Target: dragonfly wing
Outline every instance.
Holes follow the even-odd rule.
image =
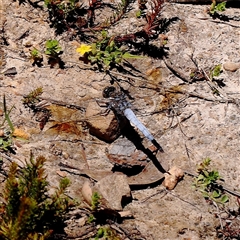
[[[134,113],[131,109],[128,108],[124,110],[124,114],[128,120],[138,128],[143,134],[143,135],[151,141],[155,140],[154,139],[154,138],[145,126],[139,121]]]

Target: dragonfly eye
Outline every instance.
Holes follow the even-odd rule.
[[[108,87],[105,87],[102,94],[104,98],[108,98],[111,97],[112,93],[114,93],[116,90],[116,88],[112,86]]]

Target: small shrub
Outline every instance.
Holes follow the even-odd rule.
[[[33,48],[30,52],[31,57],[30,57],[33,63],[34,66],[34,64],[41,65],[42,60],[43,62],[43,57],[40,51],[35,48]]]
[[[34,161],[32,153],[29,162],[26,163],[26,166],[20,169],[14,161],[10,167],[9,173],[2,196],[4,200],[0,205],[0,239],[22,240],[31,239],[35,240],[40,239],[47,239],[56,231],[60,232],[63,228],[64,215],[70,206],[70,202],[68,198],[64,196],[64,192],[69,184],[69,180],[65,178],[60,181],[59,187],[52,196],[49,196],[47,188],[49,184],[46,179],[46,175],[43,166],[46,160],[44,157],[40,156]]]
[[[222,12],[226,10],[226,1],[224,2],[218,3],[217,5],[216,0],[213,0],[212,5],[211,3],[210,9],[209,11],[210,15],[214,15],[218,13],[218,12]]]
[[[213,79],[214,77],[218,77],[221,73],[222,72],[221,65],[222,64],[219,64],[217,65],[211,70],[210,75],[210,79]]]
[[[118,240],[122,239],[118,236],[117,237],[116,231],[107,226],[103,226],[105,227],[100,227],[98,230],[96,235],[95,238],[91,238],[90,240],[108,239],[114,240]]]
[[[82,4],[77,0],[44,0],[45,6],[48,8],[51,25],[56,28],[57,32],[57,33],[61,33],[65,31],[65,30],[76,29],[86,26],[87,22],[85,18],[81,17],[82,14],[86,12],[82,7]]]
[[[207,199],[211,200],[217,203],[221,203],[223,204],[227,202],[228,200],[228,196],[223,194],[222,190],[217,183],[217,182],[220,178],[219,172],[214,170],[209,170],[209,167],[211,160],[210,158],[206,158],[202,163],[197,166],[197,169],[198,175],[194,180],[193,186],[202,193],[203,197]]]
[[[39,87],[37,88],[29,93],[29,94],[23,97],[22,101],[26,108],[27,107],[28,107],[34,110],[36,109],[36,104],[37,104],[41,101],[40,98],[41,94],[42,96],[43,91],[42,87]]]
[[[100,205],[100,201],[101,197],[97,192],[94,192],[92,196],[92,198],[91,207],[93,211],[96,211]]]
[[[45,45],[46,48],[45,53],[45,54],[50,56],[51,57],[55,58],[58,57],[61,52],[62,49],[61,46],[60,46],[58,41],[54,39],[55,40],[48,40]]]

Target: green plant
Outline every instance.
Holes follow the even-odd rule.
[[[66,18],[67,16],[71,11],[75,9],[75,5],[77,1],[78,0],[70,0],[64,1],[48,0],[44,0],[44,3],[46,7],[50,8],[52,6],[50,5],[56,4],[57,7],[58,5],[59,10],[62,10],[64,15],[65,15]]]
[[[96,219],[94,216],[95,215],[90,214],[92,215],[89,215],[87,222],[90,223],[94,222]]]
[[[224,2],[218,3],[217,5],[216,0],[213,0],[212,4],[211,4],[209,12],[211,15],[215,15],[217,12],[221,12],[225,11],[226,7],[226,1]]]
[[[30,52],[31,57],[30,57],[33,62],[33,64],[39,64],[43,61],[43,57],[40,51],[35,48],[33,48]]]
[[[96,63],[102,65],[104,65],[106,69],[107,68],[111,65],[113,65],[120,64],[123,60],[131,58],[143,58],[140,56],[133,55],[128,52],[122,48],[120,48],[116,45],[113,37],[109,37],[107,31],[105,31],[105,30],[101,32],[101,36],[98,42],[88,45],[82,44],[77,50],[82,56],[82,60],[89,60],[92,64]]]
[[[40,51],[35,48],[33,49],[32,49],[30,53],[32,58],[35,60],[42,59],[42,55],[41,55]]]
[[[116,10],[114,13],[101,24],[101,29],[109,27],[119,21],[127,11],[127,9],[129,5],[130,1],[128,0],[121,0],[121,2],[117,5]]]
[[[121,238],[117,236],[116,232],[108,226],[103,226],[105,227],[100,227],[97,232],[96,237],[95,235],[94,239],[92,238],[89,240],[99,240],[99,239],[120,240]]]
[[[137,10],[135,14],[136,18],[140,18],[143,14],[143,11],[139,9],[140,10]]]
[[[43,92],[43,91],[42,87],[39,87],[37,88],[29,93],[29,94],[23,97],[22,101],[24,105],[31,108],[31,109],[35,109],[36,108],[36,104],[40,102],[41,101],[39,97],[40,97],[40,96]]]
[[[8,151],[12,149],[12,144],[13,144],[12,140],[14,129],[14,127],[10,118],[10,113],[13,107],[8,111],[7,109],[5,95],[3,97],[3,103],[4,117],[3,121],[0,125],[0,151]],[[7,121],[8,127],[7,127],[5,123],[6,123]]]
[[[55,40],[47,40],[45,46],[46,47],[45,54],[51,56],[49,57],[55,58],[59,57],[59,53],[60,54],[62,49],[61,46],[60,46],[58,41],[54,39]]]
[[[92,196],[92,198],[91,207],[93,211],[96,211],[100,205],[100,201],[101,197],[99,194],[100,193],[94,192]]]
[[[83,5],[77,0],[44,0],[45,5],[48,9],[50,21],[52,26],[56,28],[56,32],[60,34],[65,31],[68,30],[72,30],[72,34],[77,34],[79,30],[80,31],[82,27],[86,27],[88,22],[87,17],[83,17],[83,15],[87,13],[87,10],[84,10]],[[89,10],[93,11],[93,7],[94,8],[96,4],[94,3],[99,0],[93,0],[88,2],[92,2],[92,3]],[[74,31],[76,30],[77,32]]]
[[[210,72],[210,77],[211,81],[214,77],[218,77],[221,73],[222,71],[221,68],[221,64],[219,64],[215,66]]]
[[[206,158],[201,164],[197,165],[197,168],[198,176],[194,178],[194,182],[193,184],[194,188],[195,188],[201,192],[204,198],[211,200],[217,203],[221,203],[223,204],[227,202],[228,200],[228,196],[223,194],[223,192],[221,188],[219,188],[219,186],[217,182],[220,178],[219,172],[214,170],[209,170],[209,167],[211,160],[210,158]]]
[[[10,167],[8,176],[2,196],[4,200],[0,205],[0,239],[23,240],[34,240],[41,239],[41,240],[49,238],[55,231],[59,231],[63,229],[64,214],[66,213],[70,205],[70,200],[63,194],[69,184],[69,180],[65,178],[60,181],[59,187],[52,196],[49,196],[47,188],[49,184],[46,179],[46,175],[43,166],[46,161],[45,157],[39,156],[34,161],[32,153],[29,160],[23,168],[19,168],[15,162],[12,163]]]

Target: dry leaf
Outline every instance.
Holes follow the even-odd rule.
[[[13,134],[14,137],[17,137],[22,138],[28,140],[30,136],[28,136],[30,135],[23,130],[18,128],[15,128]]]

